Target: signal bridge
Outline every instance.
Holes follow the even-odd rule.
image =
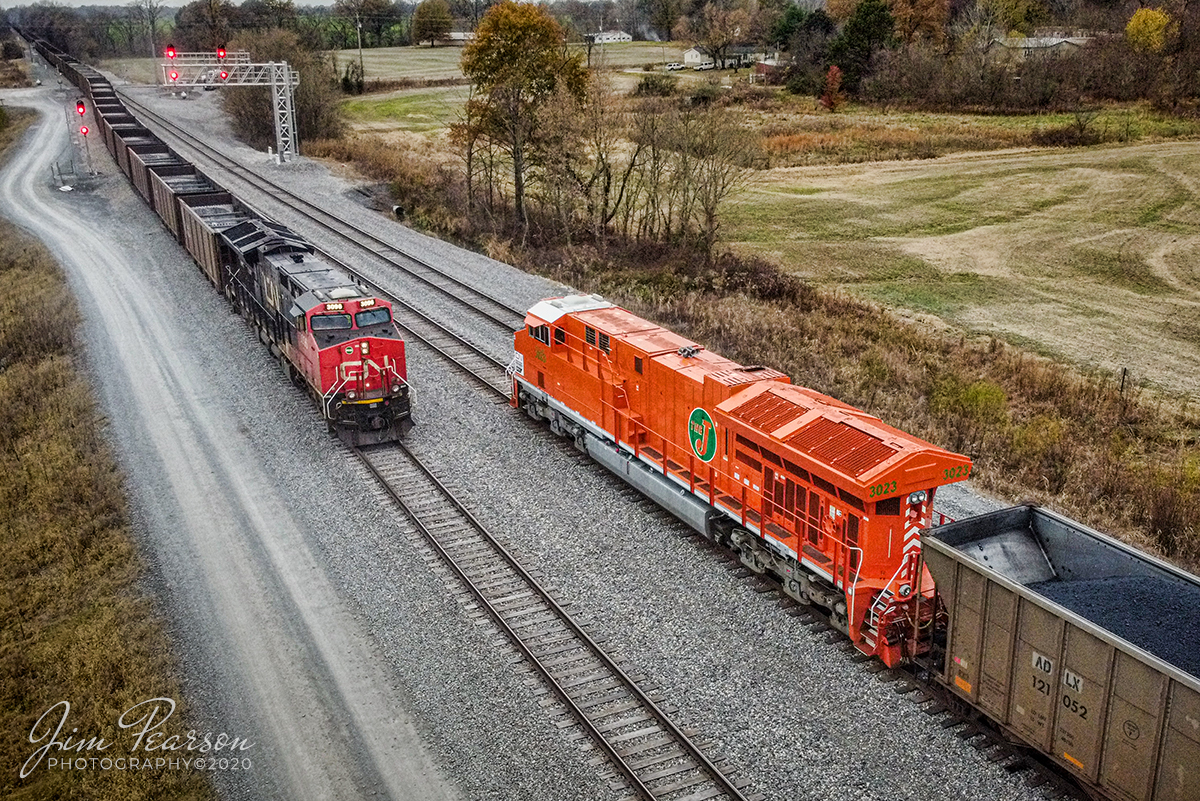
[[[174,88],[200,87],[215,88],[228,85],[241,86],[271,86],[278,160],[283,163],[299,153],[294,98],[294,89],[299,83],[299,73],[285,62],[252,63],[249,52],[243,51],[226,52],[223,48],[213,52],[177,52],[173,46],[168,46],[165,53],[167,61],[161,65],[164,85]]]

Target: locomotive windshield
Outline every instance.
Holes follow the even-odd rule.
[[[355,321],[358,328],[364,328],[372,325],[385,324],[391,321],[390,311],[386,308],[379,307],[358,312],[355,316]]]
[[[313,331],[352,329],[351,316],[348,314],[323,314],[321,315],[314,315],[311,319],[310,326]]]

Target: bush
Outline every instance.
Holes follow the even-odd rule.
[[[695,106],[709,105],[720,96],[722,92],[721,88],[718,84],[711,82],[706,82],[697,86],[692,92],[689,97],[690,102]]]
[[[7,60],[16,60],[24,57],[24,50],[19,43],[13,40],[6,40],[0,47],[0,59]]]
[[[670,97],[675,93],[679,80],[674,76],[656,73],[652,73],[641,78],[634,92],[636,96],[649,97],[647,96]]]

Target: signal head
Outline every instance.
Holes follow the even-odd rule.
[[[219,46],[217,49],[217,57],[220,59],[224,59],[226,56],[226,50],[224,46]]]
[[[169,79],[173,82],[177,81],[179,74],[176,70],[171,70],[169,74]]]
[[[176,58],[177,53],[174,44],[168,44],[166,48],[165,54],[168,59],[172,59]]]
[[[228,79],[229,75],[228,71],[222,69],[219,74],[220,80],[224,81]]]
[[[80,134],[86,137],[87,136],[89,132],[89,128],[85,125],[80,127]]]
[[[76,109],[78,114],[81,116],[85,115],[86,111],[86,107],[84,101],[81,99],[77,100]]]

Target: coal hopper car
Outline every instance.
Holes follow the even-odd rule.
[[[1011,737],[1051,757],[1096,796],[1124,801],[1198,801],[1200,797],[1200,579],[1058,514],[1033,506],[1019,506],[924,531],[922,559],[936,581],[946,628],[942,679],[951,691],[998,723]]]

